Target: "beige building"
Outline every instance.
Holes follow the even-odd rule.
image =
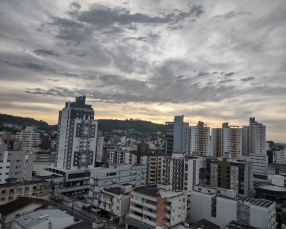
[[[49,182],[43,181],[27,181],[25,182],[9,183],[0,185],[0,205],[2,205],[8,203],[21,197],[30,197],[35,198],[48,199],[49,193]]]
[[[132,184],[126,184],[122,184],[121,187],[107,188],[102,189],[102,195],[100,199],[100,203],[99,207],[102,211],[101,216],[105,216],[107,217],[111,216],[111,221],[115,221],[121,225],[124,221],[123,217],[128,213],[129,209],[129,201],[130,195],[129,195],[132,189]]]
[[[17,141],[22,141],[22,149],[25,150],[29,150],[35,152],[36,152],[39,147],[38,146],[41,142],[40,137],[40,133],[37,133],[35,132],[36,128],[32,126],[28,126],[30,127],[26,127],[25,130],[20,131],[22,132],[17,132],[16,137]]]
[[[168,227],[172,227],[181,223],[185,221],[187,214],[187,194],[181,191],[171,191],[171,185],[165,185],[160,184],[156,185],[151,185],[143,186],[135,188],[131,191],[130,206],[129,213],[124,222],[129,226],[136,227],[142,229],[146,229],[150,228],[150,226],[155,228],[158,227],[162,228]]]
[[[129,164],[134,164],[134,163],[147,165],[147,178],[146,183],[150,184],[154,183],[154,184],[162,182],[164,153],[158,148],[150,148],[148,144],[144,143],[140,143],[138,144],[137,145],[137,150],[130,151]]]

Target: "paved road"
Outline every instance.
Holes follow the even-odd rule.
[[[87,216],[87,215],[82,214],[82,212],[80,212],[74,208],[73,211],[73,216],[76,218],[78,218],[86,222],[91,225],[92,223],[92,218]],[[56,204],[60,210],[65,211],[69,214],[71,215],[72,212],[71,207],[69,207],[61,203],[58,203],[52,200],[49,200],[52,202]]]

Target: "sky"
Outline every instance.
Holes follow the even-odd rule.
[[[250,1],[208,0],[126,0],[122,1],[100,0],[62,1],[50,0],[1,0],[0,5],[0,113],[34,118],[53,124],[57,123],[58,111],[63,108],[66,101],[73,101],[76,96],[85,95],[88,103],[93,105],[96,119],[139,119],[162,123],[173,120],[174,115],[185,115],[185,121],[195,126],[198,121],[203,121],[211,128],[221,127],[222,122],[241,126],[248,125],[249,117],[256,117],[257,121],[267,125],[267,140],[286,143],[286,44],[286,0],[254,0]]]

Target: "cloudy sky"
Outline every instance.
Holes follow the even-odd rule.
[[[95,109],[95,117],[99,119],[108,118],[116,119],[137,118],[162,123],[172,120],[174,115],[185,115],[185,120],[194,126],[199,120],[205,122],[211,127],[220,127],[222,122],[228,121],[231,125],[247,125],[249,117],[253,116],[267,126],[267,139],[286,143],[286,56],[286,0],[254,0],[250,1],[208,0],[128,0],[119,1],[109,0],[88,0],[79,2],[64,0],[1,0],[0,5],[0,112],[4,113],[41,119],[53,124],[57,123],[58,111],[64,106],[64,102],[84,94]]]

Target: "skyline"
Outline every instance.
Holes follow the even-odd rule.
[[[58,111],[62,109],[66,101],[73,101],[76,96],[86,95],[88,104],[92,104],[95,111],[95,119],[141,119],[163,124],[172,120],[175,115],[184,115],[186,122],[193,126],[202,121],[212,128],[220,127],[223,122],[241,126],[248,125],[249,117],[256,117],[257,121],[266,125],[267,130],[266,139],[278,142],[286,142],[286,104],[285,99],[286,93],[285,60],[286,4],[281,1],[241,1],[237,2],[221,1],[191,1],[169,2],[157,0],[115,2],[111,1],[28,1],[20,2],[14,0],[0,2],[0,45],[0,112],[11,115],[34,118],[56,125],[58,118]]]

